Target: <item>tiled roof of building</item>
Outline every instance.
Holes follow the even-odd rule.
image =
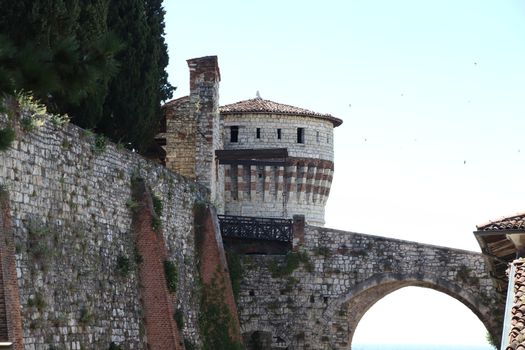
[[[171,107],[176,107],[181,105],[189,101],[189,96],[185,96],[169,101],[162,105],[162,108]]]
[[[520,259],[513,262],[516,268],[515,271],[514,279],[513,302],[511,311],[512,315],[509,335],[509,344],[506,350],[525,349],[525,259]]]
[[[220,114],[244,114],[248,113],[259,114],[270,114],[289,115],[304,116],[328,120],[333,123],[334,127],[336,127],[342,124],[342,119],[336,118],[329,114],[324,114],[293,106],[279,103],[258,97],[256,98],[242,101],[220,107]]]
[[[516,230],[525,230],[525,213],[521,213],[516,215],[508,217],[503,218],[495,221],[489,221],[488,223],[477,226],[478,231],[493,231]]]

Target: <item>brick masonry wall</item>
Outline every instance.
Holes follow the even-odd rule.
[[[149,350],[160,350],[169,349],[178,350],[183,349],[183,343],[180,337],[174,317],[174,303],[176,299],[175,291],[169,291],[164,269],[164,265],[168,258],[164,238],[162,234],[162,227],[153,228],[153,223],[156,216],[153,206],[151,194],[142,180],[134,180],[134,197],[141,205],[135,210],[133,224],[136,243],[136,249],[141,258],[139,269],[139,285]]]
[[[2,282],[3,299],[1,301],[4,305],[4,313],[2,319],[5,324],[7,332],[7,337],[2,333],[2,341],[11,341],[13,344],[12,349],[19,350],[23,349],[23,337],[22,322],[20,310],[20,305],[18,283],[16,270],[14,237],[12,227],[12,222],[9,198],[8,192],[0,188],[0,232],[1,236],[0,243],[0,251]]]
[[[208,288],[212,285],[216,284],[219,288],[214,292],[223,294],[220,297],[227,307],[232,318],[233,323],[230,328],[230,335],[233,340],[237,341],[241,341],[239,329],[240,329],[237,309],[233,294],[224,248],[217,218],[215,211],[211,208],[206,208],[204,216],[200,252],[200,274],[204,288]]]
[[[72,125],[57,128],[49,123],[31,132],[17,131],[17,138],[8,151],[0,154],[0,183],[7,186],[10,197],[10,207],[23,331],[23,339],[26,349],[48,349],[51,345],[69,349],[91,348],[106,349],[112,341],[126,349],[144,349],[146,342],[138,284],[138,274],[132,228],[131,176],[139,174],[160,198],[164,207],[161,217],[167,255],[178,267],[180,291],[174,308],[182,310],[185,317],[183,337],[198,345],[200,341],[197,324],[198,301],[194,293],[198,271],[194,265],[193,207],[194,201],[207,199],[207,190],[186,179],[110,143],[104,149],[97,149],[94,136]],[[130,271],[123,276],[117,265],[118,258],[128,258]],[[6,117],[0,117],[0,125],[5,125]]]
[[[462,302],[476,314],[497,340],[500,336],[501,322],[494,315],[502,315],[503,302],[495,291],[481,254],[470,252],[369,235],[334,230],[311,226],[305,226],[304,243],[296,248],[307,255],[310,264],[302,265],[294,271],[281,277],[272,277],[276,264],[284,264],[286,258],[282,256],[244,256],[243,261],[244,273],[240,294],[239,309],[242,333],[247,336],[256,331],[272,333],[273,347],[287,346],[291,349],[350,349],[353,333],[359,321],[369,307],[389,293],[405,286],[418,286],[430,288],[446,293]]]

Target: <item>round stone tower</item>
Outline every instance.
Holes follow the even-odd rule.
[[[223,150],[216,151],[217,159],[224,167],[225,172],[224,197],[224,214],[234,215],[285,218],[290,218],[294,215],[304,215],[307,222],[314,225],[324,225],[324,208],[329,194],[334,167],[333,160],[333,128],[341,125],[343,121],[328,114],[324,114],[263,99],[259,97],[220,107],[221,124],[223,125]]]

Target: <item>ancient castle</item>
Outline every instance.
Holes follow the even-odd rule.
[[[502,325],[504,282],[496,282],[515,250],[507,245],[507,235],[524,229],[520,218],[509,231],[508,223],[480,228],[479,237],[489,255],[321,227],[333,173],[333,128],[341,124],[340,118],[257,98],[219,107],[218,98],[220,75],[216,56],[188,60],[190,71],[190,95],[167,103],[154,163],[75,126],[47,122],[34,130],[25,130],[6,114],[0,114],[0,128],[14,127],[17,136],[9,149],[0,156],[0,347],[22,350],[80,349],[177,349],[239,349],[243,342],[246,349],[351,349],[352,339],[360,319],[373,304],[391,292],[410,285],[431,288],[452,296],[474,312],[497,342]],[[227,263],[224,246],[239,243],[239,232],[246,243],[239,252],[259,253],[262,245],[268,254],[231,255]],[[253,235],[252,224],[263,227],[266,236]],[[497,265],[487,264],[487,256],[496,257]],[[229,216],[250,219],[227,222]],[[521,290],[522,276],[518,274],[516,287]],[[233,230],[225,232],[226,223]]]
[[[295,215],[304,215],[308,224],[324,225],[324,208],[329,194],[334,169],[333,158],[333,129],[343,122],[332,116],[263,99],[259,97],[220,107],[218,103],[218,92],[220,77],[217,56],[189,60],[191,94],[164,104],[165,120],[158,141],[165,151],[164,164],[173,171],[194,179],[212,189],[213,197],[223,213],[228,215],[291,218]]]

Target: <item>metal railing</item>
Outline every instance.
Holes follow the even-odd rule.
[[[286,242],[291,242],[293,237],[292,228],[293,224],[293,220],[289,219],[266,218],[239,216],[225,215],[218,215],[222,237],[230,238],[264,240]]]

